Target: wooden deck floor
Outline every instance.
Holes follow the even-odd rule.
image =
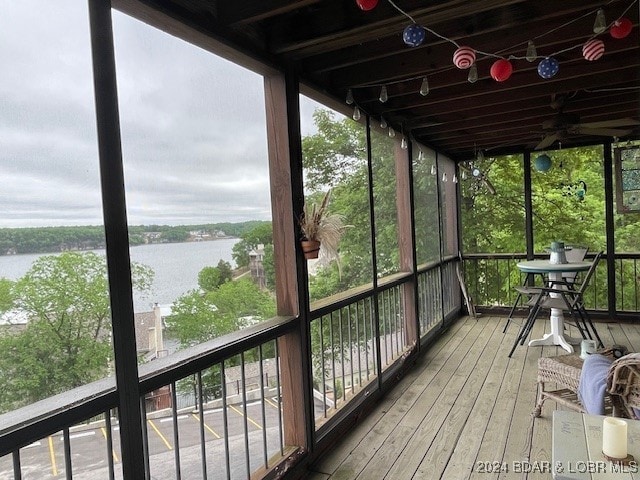
[[[531,414],[535,404],[537,359],[541,356],[559,355],[565,352],[557,347],[518,347],[510,360],[507,356],[519,327],[513,323],[505,334],[501,333],[506,319],[501,317],[481,316],[477,321],[469,318],[461,319],[419,359],[414,369],[337,446],[314,465],[308,477],[313,480],[444,479],[551,479],[547,461],[551,462],[551,413],[557,406],[548,400],[544,406],[542,417],[534,419]],[[597,327],[605,345],[623,344],[633,351],[640,351],[640,326],[631,324],[599,323]],[[548,322],[538,321],[531,338],[538,338],[549,329]],[[541,470],[523,474],[521,470],[534,469]],[[574,331],[570,331],[571,336],[580,336]]]

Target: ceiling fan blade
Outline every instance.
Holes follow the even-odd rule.
[[[609,136],[612,137],[622,137],[627,135],[633,131],[631,130],[626,130],[607,128],[586,128],[582,125],[574,130],[572,128],[571,132],[583,135]]]
[[[547,135],[535,148],[535,150],[538,150],[543,149],[553,144],[558,138],[558,134],[553,134],[551,135]]]
[[[640,125],[640,121],[632,118],[621,118],[619,119],[596,122],[586,122],[577,125],[580,127],[595,128],[599,128],[622,127],[627,126]]]
[[[483,176],[482,179],[483,184],[485,185],[490,194],[495,195],[496,193],[495,187],[493,185],[487,178]]]

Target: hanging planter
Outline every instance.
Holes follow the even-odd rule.
[[[299,221],[300,227],[302,232],[301,245],[306,259],[318,258],[319,254],[322,253],[322,258],[329,261],[338,259],[338,248],[340,240],[348,225],[345,225],[342,215],[329,213],[327,209],[330,195],[330,190],[325,193],[321,203],[305,203],[303,213]]]
[[[305,259],[314,259],[318,258],[321,244],[318,240],[301,240],[301,244]]]

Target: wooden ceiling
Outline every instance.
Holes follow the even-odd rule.
[[[304,81],[343,104],[349,88],[361,112],[373,115],[377,122],[381,115],[398,129],[460,161],[471,159],[479,149],[490,155],[534,149],[549,134],[552,148],[598,143],[616,136],[623,140],[640,137],[639,125],[617,125],[610,120],[640,119],[640,37],[638,25],[638,0],[561,0],[556,2],[536,0],[395,0],[395,4],[418,23],[445,38],[427,32],[424,44],[414,48],[403,44],[402,31],[412,21],[387,0],[381,0],[373,10],[363,12],[353,0],[114,0],[114,6],[142,19],[153,17],[142,12],[156,11],[225,46],[276,67],[294,66]],[[505,82],[495,82],[488,73],[496,57],[477,55],[478,81],[472,84],[467,79],[468,71],[455,68],[451,59],[456,48],[452,42],[506,58],[512,55],[513,74]],[[581,46],[592,37],[596,11],[602,6],[608,24],[623,15],[633,22],[633,31],[624,39],[613,39],[608,31],[597,36],[605,42],[605,55],[597,61],[584,60]],[[536,69],[540,59],[530,63],[523,58],[528,40],[534,40],[539,57],[553,55],[561,65],[558,74],[543,80]],[[597,126],[599,135],[584,129],[579,135],[571,125],[607,121]],[[419,94],[422,77],[427,76],[430,88],[427,97]],[[383,104],[378,100],[382,84],[387,86],[389,100]],[[232,49],[221,54],[233,58]]]

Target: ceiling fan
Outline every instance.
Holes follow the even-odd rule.
[[[467,165],[463,163],[459,163],[459,167],[462,171],[466,172],[472,176],[472,178],[476,179],[486,187],[490,194],[495,195],[496,193],[495,187],[493,185],[487,177],[485,173],[476,166],[472,165]]]
[[[579,115],[564,113],[563,110],[569,97],[566,95],[553,95],[552,97],[551,107],[557,111],[556,115],[552,118],[543,122],[542,127],[545,136],[542,139],[534,148],[536,150],[544,149],[550,146],[555,142],[564,140],[570,136],[577,135],[614,137],[623,137],[631,133],[632,129],[622,129],[618,127],[627,127],[640,125],[640,121],[632,118],[623,118],[594,122],[581,123]]]

